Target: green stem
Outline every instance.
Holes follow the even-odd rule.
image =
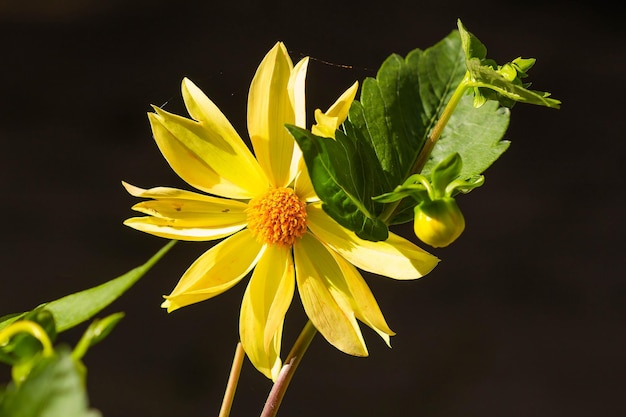
[[[457,87],[430,133],[415,162],[407,177],[414,174],[420,173],[424,167],[435,145],[442,133],[450,118],[467,89],[471,79],[468,71],[463,79]],[[388,205],[379,218],[388,224],[402,200],[397,201]]]
[[[287,357],[283,366],[269,394],[260,417],[275,417],[290,382],[302,357],[306,351],[317,331],[310,319],[303,329]]]
[[[36,338],[41,343],[43,351],[43,356],[46,357],[52,356],[54,352],[51,342],[45,330],[40,325],[35,322],[27,320],[22,320],[14,323],[0,331],[0,345],[2,345],[12,337],[17,334],[23,332],[27,333]]]
[[[219,417],[228,417],[230,413],[241,370],[245,354],[241,342],[238,342],[235,353],[225,393],[219,415]]]

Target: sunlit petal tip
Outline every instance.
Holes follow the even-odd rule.
[[[167,309],[167,312],[170,313],[178,309],[183,306],[178,306],[172,303],[171,300],[167,299],[167,296],[164,296],[165,300],[162,302],[161,307]]]
[[[275,45],[270,52],[274,51],[288,58],[291,63],[291,59],[290,57],[287,49],[283,41],[278,41]]]
[[[384,341],[386,345],[390,348],[392,347],[390,341],[390,336],[385,334],[380,334],[379,332],[379,334]]]
[[[326,113],[326,115],[336,117],[343,122],[347,116],[350,107],[356,95],[359,85],[357,81],[343,93],[329,109]]]
[[[146,190],[139,187],[133,185],[124,181],[121,182],[123,186],[129,194],[135,197],[141,197],[142,195]]]

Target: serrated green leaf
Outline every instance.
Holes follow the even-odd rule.
[[[385,176],[385,182],[389,187],[384,191],[390,191],[405,180],[412,170],[418,155],[431,129],[465,73],[464,57],[458,32],[454,31],[440,42],[424,51],[417,49],[409,53],[405,59],[395,54],[390,56],[381,66],[375,79],[369,78],[364,81],[359,101],[353,103],[345,126],[347,135],[358,139],[363,138],[371,143]]]
[[[457,24],[466,61],[466,66],[471,80],[467,86],[474,88],[475,99],[474,106],[479,108],[489,99],[498,101],[503,105],[510,107],[517,102],[544,106],[559,109],[561,101],[549,98],[550,94],[546,92],[537,91],[526,89],[530,84],[524,85],[520,80],[527,76],[526,72],[536,63],[532,57],[526,59],[519,57],[512,62],[500,66],[492,60],[486,59],[487,49],[472,33],[467,30],[459,19]]]
[[[549,98],[549,93],[526,89],[523,85],[516,84],[508,80],[502,75],[492,68],[481,65],[480,61],[474,58],[467,62],[467,67],[472,75],[472,80],[469,85],[473,87],[486,88],[490,89],[513,101],[536,105],[540,105],[556,109],[560,108],[560,101],[555,99]]]
[[[369,78],[364,81],[359,101],[354,101],[350,109],[348,119],[344,124],[345,134],[356,147],[361,146],[374,152],[366,152],[367,158],[359,159],[360,169],[351,168],[352,175],[342,176],[341,171],[348,165],[345,154],[341,161],[326,154],[329,148],[318,145],[314,150],[310,144],[309,158],[305,157],[309,173],[318,171],[319,175],[311,175],[313,184],[324,203],[325,211],[338,222],[363,237],[372,240],[372,234],[383,230],[382,220],[377,218],[382,212],[379,205],[372,209],[371,197],[391,191],[412,173],[419,153],[430,132],[466,71],[459,33],[454,31],[435,45],[425,50],[416,49],[403,58],[396,54],[390,56],[382,65],[375,78]],[[376,187],[372,192],[354,192],[354,181]],[[402,201],[396,213],[402,212],[412,217],[412,207],[404,211]],[[336,171],[330,180],[328,173],[320,174],[330,170]],[[368,157],[370,167],[363,168]],[[355,175],[366,175],[357,180]],[[369,227],[373,232],[365,232]]]
[[[10,384],[0,396],[0,417],[97,417],[101,415],[98,411],[89,408],[87,395],[77,366],[67,351],[61,350],[53,356],[39,360],[25,380],[18,386]]]
[[[377,158],[389,184],[395,184],[400,180],[406,168],[412,165],[414,155],[423,144],[425,127],[419,116],[422,112],[416,69],[411,70],[402,57],[394,54],[385,61],[378,72],[376,79],[368,78],[363,83],[360,100],[354,102],[349,115],[349,122],[356,130],[360,131],[360,135],[368,140],[375,150]],[[354,134],[351,127],[346,127],[346,132],[350,135]],[[417,51],[414,56],[421,57],[421,51]],[[408,113],[418,117],[404,117]]]
[[[136,283],[159,260],[166,254],[176,241],[170,241],[144,264],[135,268],[123,275],[98,286],[72,294],[63,297],[54,301],[42,304],[37,308],[44,308],[52,313],[55,319],[57,332],[65,331],[91,318],[118,298]],[[22,313],[10,317],[0,323],[0,330],[22,317],[28,313]]]
[[[288,129],[294,137],[303,153],[308,172],[317,194],[324,203],[322,207],[328,214],[340,224],[353,231],[361,238],[375,241],[387,239],[388,233],[387,226],[377,218],[382,210],[382,204],[373,201],[372,197],[381,193],[383,187],[380,182],[383,176],[372,150],[365,141],[354,141],[340,131],[336,131],[336,139],[319,137],[304,129],[295,126],[287,125]]]
[[[510,110],[501,106],[495,101],[488,101],[484,106],[474,109],[471,96],[466,95],[462,98],[450,119],[422,172],[425,176],[429,176],[432,169],[440,162],[451,154],[456,152],[460,154],[463,164],[459,177],[465,179],[482,174],[491,164],[496,161],[509,146],[510,142],[502,139],[508,127],[510,116]]]

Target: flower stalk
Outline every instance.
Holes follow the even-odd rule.
[[[301,360],[317,331],[313,323],[309,320],[304,327],[298,338],[294,344],[270,392],[260,417],[275,417],[291,380]]]
[[[236,349],[225,393],[219,415],[218,417],[228,417],[231,409],[239,378],[245,354],[241,342],[238,342]]]

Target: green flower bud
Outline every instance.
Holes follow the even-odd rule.
[[[415,233],[418,238],[425,243],[433,247],[446,247],[457,239],[463,233],[465,226],[465,222],[464,217],[457,204],[454,198],[445,198],[432,201],[425,201],[415,207],[414,228]]]

